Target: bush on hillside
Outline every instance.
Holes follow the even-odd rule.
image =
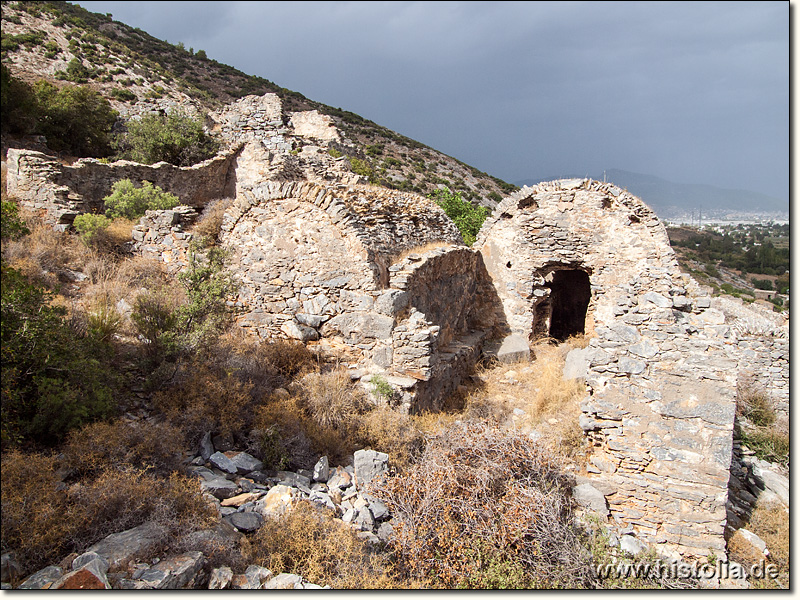
[[[59,88],[45,81],[38,81],[33,88],[37,105],[38,119],[35,131],[47,137],[48,146],[59,152],[64,152],[81,157],[89,156],[102,157],[111,155],[111,129],[118,115],[111,107],[108,101],[95,91],[83,86],[68,86]]]
[[[0,120],[4,132],[19,134],[28,134],[34,130],[38,120],[38,109],[32,87],[23,81],[12,76],[8,68],[4,64],[0,66],[0,101],[1,105]]]
[[[465,243],[469,246],[473,244],[482,225],[488,215],[488,211],[485,207],[476,205],[463,199],[459,192],[452,193],[447,187],[438,189],[427,196],[437,203],[457,226]]]
[[[105,216],[96,214],[85,213],[75,217],[73,224],[84,243],[90,245],[97,240],[109,226],[112,221]]]
[[[95,346],[94,340],[77,335],[65,319],[66,311],[61,307],[51,305],[52,294],[33,284],[18,271],[2,264],[2,422],[0,426],[3,447],[28,441],[49,444],[56,444],[71,430],[89,422],[109,416],[114,410],[114,391],[117,382],[114,373],[96,357],[108,355]]]
[[[112,219],[119,218],[135,219],[144,215],[147,210],[164,210],[173,208],[179,204],[178,197],[167,192],[147,181],[142,181],[141,187],[137,188],[130,179],[124,179],[114,183],[112,187],[112,193],[103,199],[106,207],[106,216]]]
[[[178,166],[190,166],[214,156],[221,146],[218,141],[204,131],[202,121],[180,112],[175,112],[165,115],[149,115],[137,120],[132,120],[127,123],[128,131],[118,140],[119,154],[123,158],[146,164],[151,164],[162,161]]]

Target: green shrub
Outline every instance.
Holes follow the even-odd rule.
[[[14,201],[2,200],[2,215],[0,219],[0,237],[3,241],[10,240],[16,240],[30,233],[30,231],[25,224],[19,217],[19,207]]]
[[[87,83],[89,78],[91,77],[91,72],[83,63],[78,57],[74,58],[67,64],[66,75],[67,80],[80,84]]]
[[[121,101],[132,102],[137,100],[136,94],[126,89],[116,88],[111,91],[111,95],[115,98]]]
[[[32,87],[21,80],[12,76],[9,70],[5,65],[0,65],[0,96],[1,100],[0,121],[3,130],[13,133],[29,134],[33,131],[39,118],[37,102]]]
[[[749,429],[744,427],[740,433],[741,442],[754,452],[759,459],[769,462],[778,463],[788,467],[789,460],[790,440],[788,432],[778,430],[771,428],[759,428]]]
[[[190,166],[214,156],[217,152],[220,146],[218,141],[205,133],[201,119],[197,119],[181,112],[176,112],[166,115],[150,115],[127,122],[128,132],[117,141],[121,156],[140,163],[151,164],[162,161],[179,166]]]
[[[476,205],[462,199],[461,194],[457,192],[453,193],[447,187],[438,189],[427,196],[437,203],[457,226],[466,244],[470,246],[474,243],[477,235],[483,223],[488,215],[488,211],[485,207]]]
[[[349,160],[351,166],[351,170],[355,173],[367,177],[370,181],[374,181],[374,174],[372,169],[368,163],[360,159],[354,157],[350,157]]]
[[[64,309],[50,304],[51,294],[32,284],[19,272],[3,264],[2,269],[2,421],[1,429],[3,446],[29,441],[45,444],[57,443],[71,430],[84,424],[110,415],[114,410],[113,396],[117,383],[114,372],[98,358],[108,354],[99,350],[90,339],[77,335],[66,322]]]
[[[36,131],[46,136],[48,145],[56,151],[68,152],[77,156],[108,156],[111,151],[111,129],[118,115],[111,107],[107,100],[95,91],[83,86],[69,86],[60,89],[45,81],[35,83],[34,90],[39,115]]]
[[[391,400],[394,394],[394,390],[386,379],[386,378],[380,375],[375,375],[368,380],[374,387],[372,393],[378,400],[382,400],[383,402],[387,402]]]
[[[106,209],[106,216],[113,219],[120,217],[131,219],[135,219],[144,215],[147,210],[165,210],[177,206],[179,202],[177,196],[164,191],[159,187],[147,181],[143,181],[141,187],[137,188],[130,179],[123,179],[113,184],[111,194],[104,198]]]
[[[107,229],[111,222],[106,216],[95,214],[85,213],[75,217],[73,224],[83,241],[88,245],[94,242],[102,232]]]

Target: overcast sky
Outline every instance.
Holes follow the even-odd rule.
[[[349,110],[508,181],[567,175],[600,175],[604,169],[614,168],[655,175],[673,181],[753,190],[789,200],[789,2],[151,2],[80,1],[90,11],[114,14],[114,18],[165,40],[206,51],[209,57],[327,104]]]

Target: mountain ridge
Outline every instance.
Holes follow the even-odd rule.
[[[261,77],[252,76],[207,57],[205,52],[160,40],[139,29],[114,20],[110,14],[102,15],[62,1],[12,3],[5,0],[2,4],[2,60],[13,76],[30,83],[43,79],[59,85],[81,84],[100,92],[123,117],[180,107],[205,115],[247,95],[278,94],[286,112],[316,110],[331,117],[345,139],[333,149],[360,161],[371,182],[392,189],[412,191],[425,195],[444,185],[472,202],[492,207],[504,196],[514,191],[516,187],[445,154],[346,110],[322,104]],[[4,137],[3,150],[9,145]]]

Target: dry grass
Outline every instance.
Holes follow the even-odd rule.
[[[54,231],[53,228],[28,214],[23,216],[31,233],[18,240],[4,241],[2,250],[4,258],[11,267],[19,270],[33,281],[54,290],[59,285],[59,272],[68,269],[77,269],[91,255],[91,251],[75,236]]]
[[[232,205],[234,199],[228,198],[211,201],[204,209],[198,220],[191,231],[197,237],[204,241],[204,244],[208,246],[215,245],[218,241],[225,211]]]
[[[783,506],[764,506],[759,503],[753,511],[746,529],[757,535],[765,541],[770,554],[766,560],[767,564],[771,563],[777,566],[779,570],[777,579],[765,578],[756,580],[751,578],[752,587],[763,589],[789,589],[790,559],[789,514]],[[740,563],[749,570],[752,565],[759,564],[765,560],[763,555],[758,551],[737,532],[731,538],[728,543],[728,550],[730,559]]]
[[[299,502],[288,515],[279,518],[267,519],[265,523],[250,539],[251,562],[267,567],[274,573],[294,573],[313,583],[330,586],[336,589],[373,589],[399,587],[399,583],[390,572],[385,556],[372,550],[366,542],[359,539],[354,530],[326,510],[318,508],[307,502]]]
[[[374,493],[386,502],[395,517],[395,537],[392,546],[400,576],[426,580],[430,586],[448,588],[477,588],[582,587],[589,584],[588,551],[582,547],[573,524],[568,493],[569,481],[562,473],[559,461],[524,435],[478,424],[459,424],[430,439],[419,461],[404,474],[377,485]]]
[[[116,421],[94,423],[70,435],[62,450],[65,466],[80,477],[95,476],[102,471],[112,468],[120,469],[131,467],[145,471],[152,471],[163,476],[181,468],[186,445],[182,432],[176,427],[167,423],[147,424]]]
[[[173,380],[171,386],[154,394],[153,401],[154,407],[163,413],[172,425],[182,431],[188,442],[192,447],[198,443],[206,431],[211,431],[229,439],[250,429],[254,399],[251,393],[253,385],[242,381],[231,373],[221,372],[206,364],[198,361],[193,361],[184,366]]]
[[[15,451],[2,456],[2,547],[16,553],[26,575],[49,564],[56,564],[69,552],[80,552],[109,534],[136,526],[148,520],[156,521],[164,528],[165,544],[178,532],[185,532],[208,525],[213,514],[203,499],[198,481],[173,472],[168,476],[157,476],[132,467],[107,466],[94,477],[85,478],[67,487],[61,484],[57,469],[59,465],[57,458],[38,454],[25,454]]]
[[[583,458],[584,442],[583,433],[578,424],[580,413],[579,405],[585,395],[585,383],[581,380],[563,380],[564,357],[573,347],[583,347],[588,343],[582,335],[559,345],[552,344],[546,339],[531,346],[535,360],[506,364],[493,363],[480,369],[477,374],[477,385],[470,385],[463,399],[463,419],[486,422],[525,433],[536,431],[541,435],[540,441],[554,452],[565,458],[580,462]]]
[[[363,442],[363,446],[389,454],[392,466],[403,470],[407,469],[418,456],[424,446],[424,433],[420,423],[434,420],[427,416],[423,417],[405,415],[385,406],[381,406],[374,409],[362,416],[359,437]]]

